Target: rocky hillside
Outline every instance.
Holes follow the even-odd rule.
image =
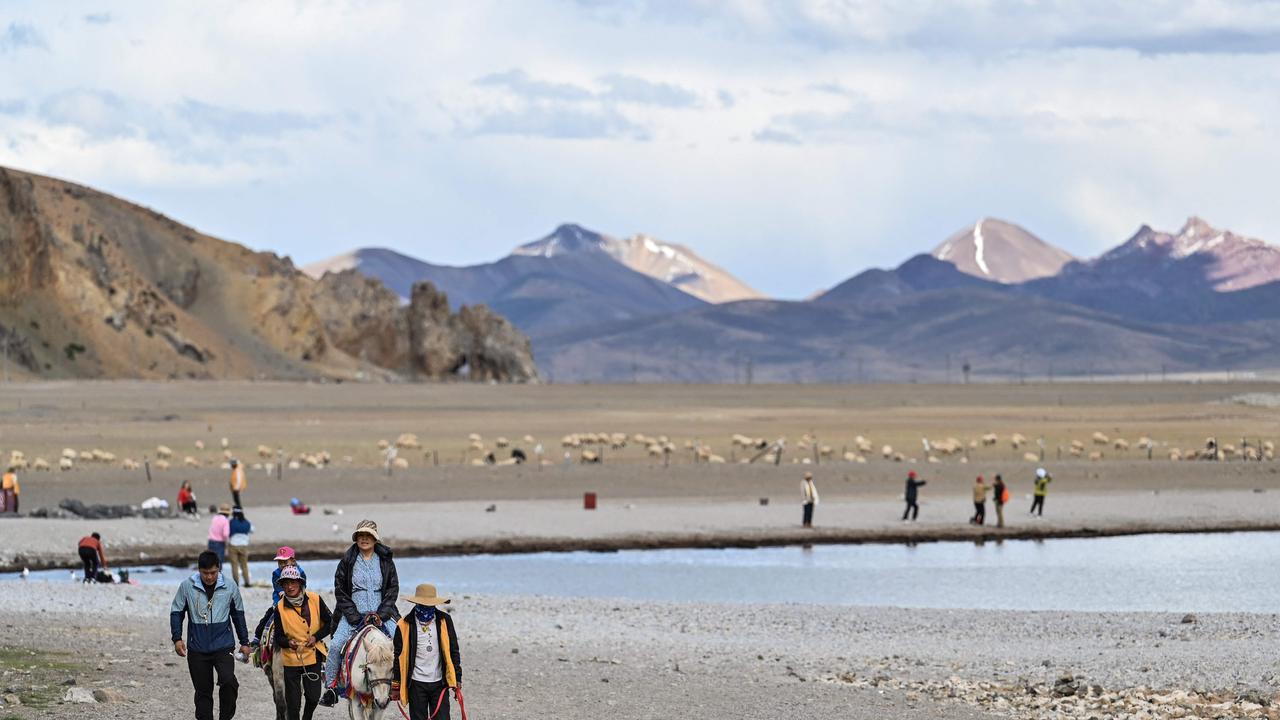
[[[11,371],[24,376],[58,378],[392,378],[398,368],[363,359],[336,345],[328,327],[347,312],[341,301],[323,299],[323,289],[285,258],[207,236],[155,212],[73,183],[0,168],[0,319],[0,346],[7,347]],[[492,323],[470,321],[478,333],[495,329]]]
[[[1056,275],[1066,264],[1074,259],[1069,253],[1042,240],[1021,227],[1001,220],[983,218],[970,227],[956,232],[933,250],[932,255],[939,260],[951,263],[962,272],[985,280],[1009,284],[1015,284],[1038,278]]]

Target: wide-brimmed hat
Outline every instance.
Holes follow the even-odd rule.
[[[417,585],[414,596],[401,596],[401,600],[417,605],[421,605],[436,606],[449,603],[451,598],[438,596],[436,587],[432,584],[426,583]]]
[[[302,575],[300,569],[296,566],[290,565],[283,568],[280,572],[279,581],[292,580],[299,581],[305,585],[305,579]]]
[[[296,552],[292,547],[286,546],[282,546],[278,550],[274,559],[276,561],[292,560],[296,558]]]
[[[355,542],[357,534],[365,533],[371,535],[376,542],[381,542],[380,536],[376,522],[369,520],[361,520],[352,534],[352,542]]]
[[[218,514],[226,515],[230,515],[232,512],[232,508],[230,504],[226,503],[221,503],[218,508]]]

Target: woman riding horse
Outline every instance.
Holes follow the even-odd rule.
[[[366,625],[375,625],[389,637],[393,637],[395,625],[400,616],[396,606],[399,590],[398,577],[391,550],[381,543],[376,522],[362,519],[352,534],[353,543],[339,563],[335,572],[334,591],[336,601],[335,610],[340,618],[332,639],[332,650],[325,665],[325,690],[319,704],[334,706],[338,698],[335,686],[335,679],[343,662],[346,644],[359,629]]]

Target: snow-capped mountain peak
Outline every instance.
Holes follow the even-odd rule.
[[[1041,240],[1019,226],[996,219],[981,218],[970,227],[958,231],[933,250],[936,259],[952,263],[962,272],[985,279],[1003,283],[1016,283],[1056,274],[1065,264],[1073,259],[1071,255]]]

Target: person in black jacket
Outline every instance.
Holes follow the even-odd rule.
[[[394,640],[395,662],[393,666],[392,696],[409,708],[409,720],[449,720],[450,714],[447,690],[460,688],[462,672],[459,644],[453,620],[440,606],[450,603],[448,598],[439,597],[434,585],[424,583],[417,586],[414,596],[401,598],[415,606],[410,615],[398,621]]]
[[[345,652],[345,644],[366,624],[377,626],[390,637],[394,634],[395,621],[400,617],[396,605],[399,588],[398,577],[391,550],[381,543],[376,522],[362,519],[352,534],[353,544],[338,563],[334,583],[335,606],[334,611],[338,618],[325,668],[325,692],[319,704],[330,706],[336,704],[338,697],[334,684]]]
[[[926,481],[916,479],[917,475],[915,471],[909,471],[906,483],[904,495],[906,506],[902,519],[904,523],[909,520],[914,521],[918,519],[918,489],[927,484]]]

